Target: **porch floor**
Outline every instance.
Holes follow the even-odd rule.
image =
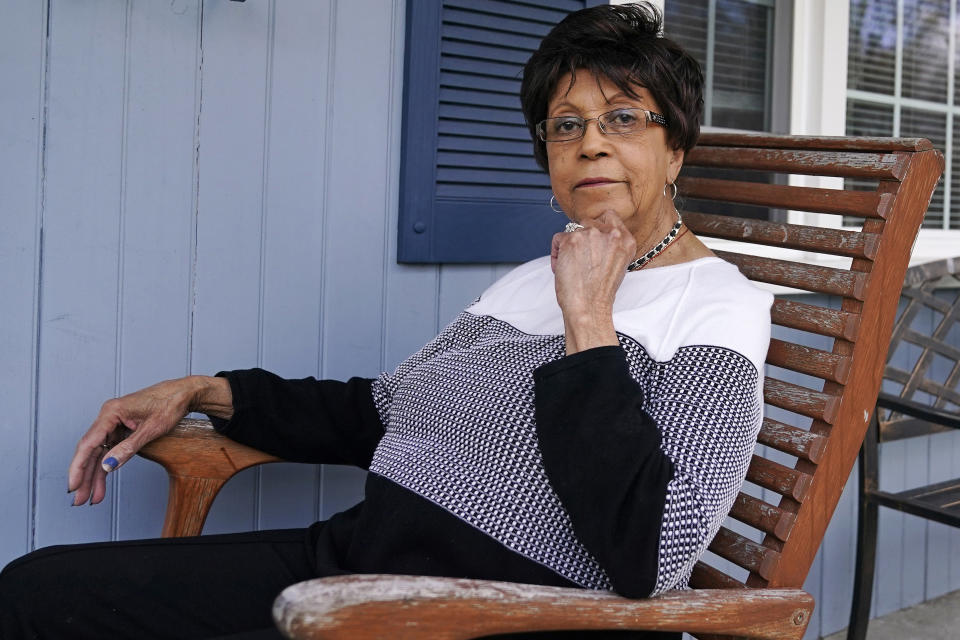
[[[897,611],[871,621],[868,629],[867,640],[960,640],[960,589],[916,606]],[[846,640],[846,629],[840,632],[824,637],[824,640]]]

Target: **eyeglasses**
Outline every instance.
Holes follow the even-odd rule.
[[[545,119],[537,124],[536,129],[538,136],[545,142],[563,142],[576,140],[585,136],[587,122],[596,120],[600,130],[604,134],[627,135],[638,133],[646,129],[648,122],[652,122],[667,127],[667,119],[660,114],[639,108],[623,108],[604,113],[595,118],[586,119],[576,116],[567,116]]]

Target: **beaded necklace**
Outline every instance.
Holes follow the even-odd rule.
[[[677,220],[665,237],[646,253],[633,261],[627,265],[626,270],[630,272],[641,269],[648,263],[664,251],[677,237],[683,225],[682,217],[676,208]],[[573,232],[584,228],[584,226],[572,221],[566,225],[564,231],[568,233]]]

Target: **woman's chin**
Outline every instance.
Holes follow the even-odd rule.
[[[595,219],[599,217],[604,213],[608,211],[613,211],[624,221],[633,215],[633,211],[632,207],[621,202],[611,201],[591,203],[577,208],[580,220],[587,219]]]

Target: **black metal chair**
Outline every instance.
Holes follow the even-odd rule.
[[[894,493],[880,490],[878,480],[879,443],[926,435],[960,428],[960,347],[953,336],[960,335],[960,257],[916,266],[908,269],[901,295],[902,310],[895,324],[884,374],[884,383],[859,455],[859,515],[856,566],[853,601],[847,636],[848,640],[864,640],[868,627],[877,547],[878,507],[883,506],[955,527],[960,527],[960,478]],[[909,351],[915,360],[911,371],[892,365],[897,360],[899,347],[906,343],[919,347]],[[925,309],[933,310],[935,327],[931,333],[918,331],[914,325]],[[887,387],[902,387],[899,395],[891,394]]]

